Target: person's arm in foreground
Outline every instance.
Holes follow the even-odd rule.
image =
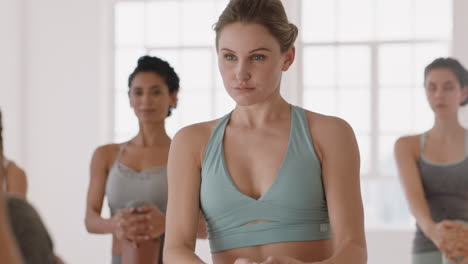
[[[4,194],[0,192],[0,253],[0,259],[2,263],[17,264],[21,264],[23,263],[20,256],[18,249],[13,238],[12,237],[10,228],[5,215],[6,212],[5,207]],[[0,183],[4,178],[4,172],[3,168],[0,168]],[[0,164],[3,164],[3,158],[0,152]]]
[[[188,264],[205,263],[194,254],[196,240],[199,218],[199,198],[201,178],[200,174],[201,166],[201,158],[199,145],[200,141],[193,126],[182,129],[177,133],[172,142],[169,155],[168,166],[168,206],[166,220],[166,238],[163,255],[165,264]]]

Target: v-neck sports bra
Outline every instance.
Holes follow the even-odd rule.
[[[200,204],[207,226],[211,251],[213,253],[231,249],[272,243],[294,241],[309,241],[327,239],[331,237],[327,204],[322,181],[321,167],[313,146],[304,110],[296,106],[291,106],[291,126],[288,147],[279,171],[273,183],[266,193],[257,200],[240,192],[234,184],[229,174],[226,164],[223,147],[224,132],[230,118],[230,113],[221,118],[215,126],[205,150],[201,173]],[[253,224],[247,224],[254,221],[266,221]]]

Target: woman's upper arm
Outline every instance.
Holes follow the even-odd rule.
[[[100,214],[102,207],[104,197],[105,193],[105,185],[106,185],[109,163],[110,149],[109,145],[105,146],[102,146],[96,149],[94,153],[91,161],[90,172],[90,179],[88,188],[87,201],[87,211],[86,215],[88,218],[88,212],[93,211]]]
[[[320,149],[322,166],[322,175],[332,229],[336,243],[353,241],[365,248],[364,225],[364,219],[363,208],[360,189],[360,156],[358,147],[354,133],[351,127],[344,121],[340,119],[332,117],[325,117],[320,132],[316,132],[318,144]]]
[[[399,173],[399,177],[405,192],[406,196],[410,203],[411,207],[417,207],[421,206],[419,202],[424,200],[424,193],[423,189],[420,175],[419,170],[417,166],[417,154],[415,150],[416,147],[414,142],[414,138],[408,137],[403,137],[396,140],[394,151]]]
[[[193,126],[189,126],[179,131],[174,138],[171,144],[168,161],[168,207],[166,217],[166,245],[168,248],[173,247],[181,247],[195,249],[195,244],[198,226],[199,211],[200,209],[199,200],[201,177],[201,143],[200,129]]]
[[[12,161],[8,166],[6,178],[7,182],[7,192],[19,194],[26,198],[27,186],[27,180],[25,172],[15,164]]]

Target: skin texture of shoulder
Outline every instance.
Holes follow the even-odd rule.
[[[178,131],[174,137],[173,142],[180,142],[186,146],[196,160],[196,162],[200,167],[203,160],[204,151],[207,144],[210,138],[213,129],[219,120],[220,119],[215,120],[193,124],[183,128]]]
[[[411,157],[415,160],[417,160],[417,159],[420,154],[420,136],[422,135],[413,135],[409,136],[405,136],[401,137],[396,141],[395,146],[395,155],[403,155]]]
[[[305,110],[307,120],[311,136],[313,141],[314,147],[316,151],[320,161],[323,161],[324,156],[325,146],[331,144],[333,145],[340,144],[336,141],[344,140],[345,141],[354,140],[354,133],[351,127],[347,122],[340,118],[321,114]]]
[[[100,146],[96,149],[93,155],[92,162],[94,163],[98,163],[100,167],[104,167],[108,170],[111,166],[118,154],[121,144],[116,144],[112,143],[114,144],[108,144]]]

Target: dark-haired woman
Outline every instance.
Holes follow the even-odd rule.
[[[2,150],[2,160],[0,164],[4,172],[4,177],[0,182],[1,190],[21,196],[22,198],[26,198],[27,186],[27,178],[25,172],[18,166],[12,161],[7,159],[3,154],[3,141],[0,146]],[[0,135],[2,134],[3,126],[2,113],[0,110]]]
[[[434,114],[435,123],[429,131],[419,135],[401,137],[395,144],[395,154],[399,170],[400,178],[412,213],[417,221],[417,230],[413,245],[413,264],[430,264],[453,263],[468,264],[468,227],[462,223],[468,222],[468,131],[460,125],[458,118],[458,112],[460,105],[466,104],[468,92],[466,70],[457,60],[450,58],[438,58],[426,67],[424,73],[424,84],[428,102]]]
[[[161,263],[163,239],[165,224],[165,214],[167,199],[167,187],[166,166],[169,148],[171,141],[165,130],[165,119],[171,114],[171,110],[176,106],[179,87],[179,79],[173,68],[165,61],[155,57],[145,56],[138,59],[138,65],[128,79],[130,105],[138,119],[139,127],[139,133],[127,142],[119,144],[110,144],[98,147],[93,155],[91,165],[91,177],[88,192],[86,217],[85,221],[88,233],[113,234],[112,259],[112,264],[147,263]],[[111,211],[111,218],[102,218],[101,213],[103,200],[106,195]]]

